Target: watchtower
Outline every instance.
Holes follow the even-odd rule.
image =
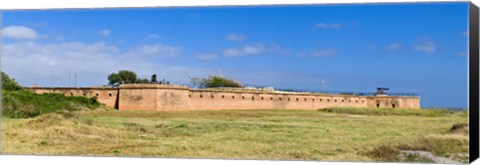
[[[389,90],[389,88],[382,87],[378,87],[376,92],[375,95],[376,96],[387,96],[387,92],[385,92]]]

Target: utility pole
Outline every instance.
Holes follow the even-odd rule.
[[[75,72],[74,77],[74,87],[77,87],[77,84],[76,86],[77,82],[77,74]]]
[[[71,73],[69,70],[68,75],[68,86],[71,87]]]
[[[53,68],[51,68],[51,87],[53,88],[54,75]]]

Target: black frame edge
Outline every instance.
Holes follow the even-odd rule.
[[[479,81],[480,71],[479,61],[480,63],[479,54],[479,9],[476,5],[471,2],[469,2],[469,59],[469,122],[469,157],[470,163],[478,159],[479,155],[479,150],[480,146],[479,141],[480,124],[479,119],[480,118],[479,111],[480,110],[479,103],[479,88],[480,84]]]

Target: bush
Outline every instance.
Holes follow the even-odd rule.
[[[202,88],[206,88],[223,87],[242,87],[242,85],[238,82],[234,80],[226,78],[219,76],[210,76],[207,78],[192,78],[192,83],[194,86],[198,86]]]
[[[376,160],[389,161],[393,161],[398,160],[398,156],[400,153],[400,151],[396,148],[394,146],[388,145],[381,145],[367,152],[367,155],[375,159]]]
[[[459,124],[455,124],[450,128],[449,133],[457,133],[461,134],[468,135],[469,131],[469,125],[466,123],[457,123]]]
[[[3,91],[3,106],[2,115],[12,118],[29,118],[37,116],[41,114],[54,112],[64,110],[70,111],[74,111],[84,109],[90,109],[97,108],[100,104],[95,97],[93,98],[89,98],[74,96],[67,97],[62,94],[52,93],[37,94],[24,90],[19,91]]]
[[[148,79],[144,78],[137,78],[137,74],[135,72],[128,70],[121,70],[116,73],[111,73],[107,78],[109,81],[109,85],[129,84],[136,83],[150,83],[150,81]]]
[[[16,79],[11,79],[6,73],[2,72],[1,73],[1,81],[2,89],[8,91],[16,91],[24,89],[14,80]]]

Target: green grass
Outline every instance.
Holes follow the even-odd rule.
[[[37,116],[45,113],[49,113],[54,112],[59,110],[63,110],[72,111],[84,109],[93,109],[99,107],[100,103],[94,98],[89,98],[74,96],[67,97],[62,94],[50,93],[40,94],[36,94],[25,90],[15,91],[5,91],[4,89],[2,101],[3,103],[2,115],[7,117],[14,118],[29,118]]]
[[[401,149],[416,150],[426,150],[440,156],[453,153],[464,153],[468,143],[467,135],[462,131],[452,131],[453,125],[467,122],[467,118],[461,115],[462,112],[440,113],[443,115],[412,115],[408,113],[366,114],[341,112],[288,110],[234,110],[212,111],[82,111],[47,114],[31,119],[6,119],[2,124],[2,153],[13,154],[39,154],[109,156],[179,157],[184,158],[209,158],[254,159],[358,161],[397,161],[396,155]]]

